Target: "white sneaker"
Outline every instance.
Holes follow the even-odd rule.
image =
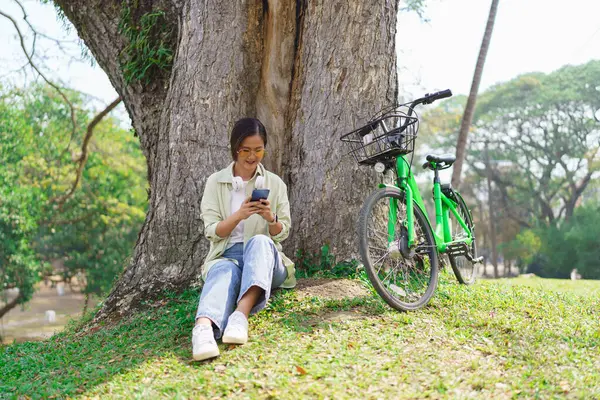
[[[195,326],[192,333],[193,355],[194,360],[198,361],[219,356],[219,350],[214,337],[212,326],[200,324]]]
[[[242,312],[236,311],[230,315],[227,325],[222,338],[223,343],[236,344],[245,344],[248,339],[248,321],[245,315]]]

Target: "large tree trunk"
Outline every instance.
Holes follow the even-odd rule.
[[[498,7],[499,0],[492,0],[491,6],[475,69],[469,96],[468,97],[460,127],[456,152],[456,160],[454,164],[451,182],[453,186],[458,188],[460,184],[462,169],[466,154],[466,148],[469,130],[472,122],[476,104],[477,96],[490,43]]]
[[[395,100],[396,86],[394,43],[397,0],[383,1],[223,1],[203,2],[187,0],[139,1],[140,12],[161,8],[176,33],[172,45],[176,51],[171,73],[147,86],[140,83],[126,84],[117,58],[127,42],[118,32],[122,1],[96,1],[56,0],[122,96],[147,159],[150,189],[148,214],[139,236],[131,262],[105,302],[98,319],[126,314],[143,300],[151,298],[164,289],[181,290],[196,280],[208,246],[204,238],[199,208],[205,181],[210,174],[229,164],[228,135],[234,121],[243,116],[256,116],[264,122],[269,134],[267,166],[287,181],[292,206],[293,232],[285,247],[291,257],[297,248],[313,253],[328,242],[340,258],[352,257],[356,251],[354,228],[357,212],[367,192],[369,172],[361,171],[345,155],[338,137],[382,106]]]

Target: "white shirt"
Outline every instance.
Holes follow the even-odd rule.
[[[248,183],[247,181],[244,181],[241,188],[237,191],[233,190],[231,192],[231,214],[232,214],[239,210],[241,206],[246,198],[246,187]],[[228,248],[232,247],[234,244],[239,243],[244,241],[244,220],[241,220],[238,224],[233,230],[230,235],[229,240],[227,247]]]

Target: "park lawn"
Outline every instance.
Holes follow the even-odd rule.
[[[548,397],[599,398],[600,392],[600,281],[567,281],[532,278],[480,281],[470,287],[459,285],[444,271],[437,292],[429,306],[417,312],[401,313],[391,310],[375,295],[342,300],[327,300],[316,297],[301,298],[296,291],[277,291],[267,310],[250,320],[250,343],[240,347],[220,345],[222,355],[213,361],[199,363],[191,360],[190,334],[198,295],[192,291],[166,299],[116,326],[77,336],[75,325],[47,341],[16,344],[0,347],[0,398],[66,398],[213,398],[217,397],[298,399],[303,398],[476,398]]]

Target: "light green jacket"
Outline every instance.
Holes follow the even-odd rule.
[[[209,252],[202,267],[202,276],[205,281],[210,268],[217,262],[223,260],[222,256],[228,243],[229,237],[221,238],[216,233],[217,224],[231,215],[231,198],[233,171],[233,162],[227,167],[213,174],[207,179],[201,204],[201,217],[204,223],[204,230],[205,236],[210,242]],[[255,186],[256,176],[260,175],[264,177],[264,188],[271,189],[268,198],[273,213],[277,214],[278,220],[283,226],[282,232],[274,236],[270,235],[267,221],[258,214],[250,216],[244,223],[244,243],[257,234],[263,234],[270,237],[274,242],[288,273],[288,277],[282,285],[283,288],[293,288],[296,284],[294,263],[282,252],[281,242],[288,237],[291,225],[290,208],[287,193],[287,188],[285,184],[277,175],[266,170],[260,163],[255,175],[246,186],[246,197],[250,196]]]

